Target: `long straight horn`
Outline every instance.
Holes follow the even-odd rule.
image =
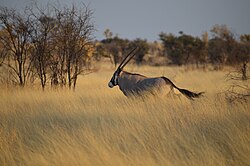
[[[128,53],[128,54],[123,60],[120,64],[117,69],[122,69],[124,67],[123,63],[124,65],[124,63],[127,59],[137,48],[136,46],[135,48]],[[122,65],[123,67],[121,67]],[[133,56],[134,56],[134,55],[133,54]]]
[[[126,62],[124,62],[121,68],[122,70],[126,65],[136,54],[140,49],[141,48],[135,47],[138,48],[129,58]]]

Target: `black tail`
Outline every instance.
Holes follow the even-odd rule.
[[[179,88],[175,85],[174,84],[172,81],[165,77],[160,77],[164,79],[167,84],[171,84],[173,87],[177,89],[184,95],[188,98],[192,100],[194,99],[192,98],[199,98],[202,94],[206,93],[204,92],[195,93],[185,89],[181,89]]]
[[[190,99],[194,100],[192,99],[195,98],[200,98],[198,97],[202,96],[202,94],[206,93],[204,92],[195,93],[185,89],[180,89],[176,87],[181,93]]]

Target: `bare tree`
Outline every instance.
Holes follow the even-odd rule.
[[[30,6],[29,10],[30,14],[31,15],[33,20],[33,24],[31,25],[33,29],[33,32],[31,36],[32,40],[33,49],[32,54],[33,59],[32,63],[38,77],[39,77],[43,91],[48,80],[48,76],[49,68],[51,65],[52,49],[53,51],[54,46],[52,43],[53,38],[52,33],[52,31],[56,25],[56,22],[54,18],[50,16],[50,6],[47,7],[47,9],[42,9],[35,5],[35,7]]]
[[[248,101],[248,100],[250,96],[250,89],[249,85],[245,82],[242,82],[242,80],[235,81],[235,79],[238,79],[238,77],[237,73],[236,73],[233,74],[237,74],[234,76],[236,77],[232,76],[233,72],[232,74],[231,72],[229,78],[233,79],[234,81],[229,87],[227,91],[225,92],[226,96],[226,97],[230,102],[241,101]]]
[[[30,35],[32,31],[31,26],[30,26],[32,23],[29,16],[25,17],[18,13],[14,10],[6,8],[0,8],[0,23],[1,27],[4,32],[5,35],[1,35],[0,37],[0,41],[5,48],[10,52],[6,58],[7,60],[3,62],[3,64],[8,66],[13,72],[14,73],[13,78],[20,86],[24,86],[26,82],[30,75],[31,68],[30,57],[30,47],[31,49],[30,40]]]
[[[8,49],[6,49],[6,47],[2,44],[4,43],[0,42],[0,65],[1,67],[8,53]],[[4,33],[7,33],[3,30],[0,30],[0,36],[5,36],[6,34]]]
[[[226,94],[227,100],[228,98],[230,102],[237,101],[249,101],[247,100],[250,96],[249,77],[247,74],[249,73],[249,68],[248,70],[246,61],[243,61],[243,65],[244,66],[240,67],[234,71],[229,72],[226,76],[227,81],[230,81],[230,84],[228,90],[227,89]]]
[[[59,77],[62,84],[66,84],[65,80],[67,80],[68,87],[71,88],[73,83],[75,89],[76,82],[79,74],[84,73],[86,64],[89,58],[88,55],[89,50],[92,40],[92,34],[94,30],[94,26],[91,20],[93,12],[87,6],[83,5],[83,7],[78,9],[74,5],[70,8],[65,8],[61,10],[55,8],[56,21],[58,25],[54,33],[54,42],[57,43],[57,49],[56,47],[58,58],[58,66],[60,69]]]

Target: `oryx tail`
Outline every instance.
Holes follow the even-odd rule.
[[[168,85],[169,84],[170,84],[174,87],[172,88],[176,88],[178,90],[184,95],[188,98],[193,100],[193,98],[198,98],[203,94],[206,92],[201,92],[197,93],[189,91],[189,90],[178,88],[172,81],[165,77],[162,77]]]

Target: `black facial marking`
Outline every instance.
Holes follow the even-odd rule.
[[[117,69],[113,75],[113,76],[110,81],[114,86],[118,85],[118,78],[121,71],[121,69]]]

